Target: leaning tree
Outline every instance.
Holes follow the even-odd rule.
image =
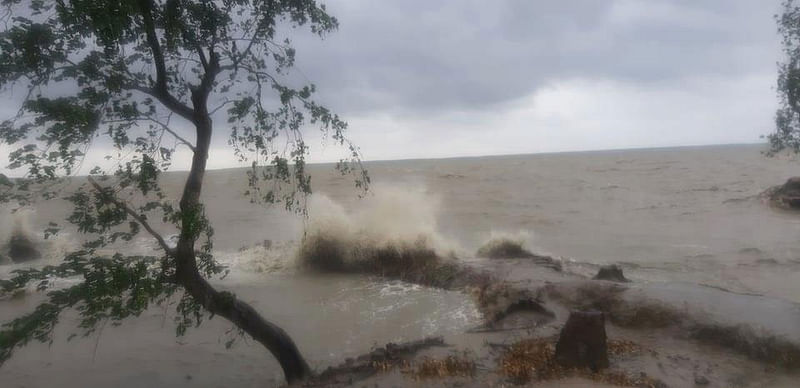
[[[89,335],[102,322],[116,322],[140,314],[151,305],[165,303],[172,295],[178,297],[176,320],[179,336],[191,325],[199,325],[205,314],[220,315],[267,348],[277,358],[289,383],[308,376],[311,370],[288,335],[230,292],[218,291],[208,280],[227,271],[213,256],[213,229],[205,215],[201,192],[214,130],[225,132],[235,156],[253,166],[248,170],[249,194],[252,200],[283,204],[287,208],[302,211],[303,197],[312,191],[304,162],[309,150],[301,135],[306,127],[320,128],[324,137],[343,146],[347,156],[336,166],[344,173],[353,173],[357,187],[365,188],[369,178],[360,166],[358,150],[344,137],[345,122],[312,99],[314,85],[298,85],[288,74],[296,54],[285,34],[304,26],[319,37],[337,28],[337,20],[313,0],[56,0],[1,0],[0,85],[8,100],[20,103],[0,125],[0,144],[8,148],[9,167],[22,176],[0,184],[0,200],[15,207],[32,205],[36,200],[62,197],[74,205],[67,220],[86,237],[79,250],[68,253],[60,264],[15,271],[10,279],[0,280],[0,291],[6,295],[33,285],[47,296],[32,312],[7,321],[0,332],[0,362],[7,360],[15,349],[33,341],[50,341],[60,314],[69,308],[79,313],[77,334]],[[191,164],[180,198],[171,198],[159,184],[159,174],[166,170],[181,146],[191,154]],[[151,256],[132,256],[109,249],[109,245],[129,241],[140,232],[150,234],[159,247]],[[99,166],[85,166],[88,150],[93,144],[121,156]],[[174,245],[155,230],[154,218],[180,230]],[[78,178],[79,188],[62,183],[65,176],[88,173],[88,178]],[[69,277],[81,280],[67,287],[55,287],[53,279]],[[44,236],[58,232],[59,224],[51,223]],[[224,125],[215,125],[211,118],[224,118]]]

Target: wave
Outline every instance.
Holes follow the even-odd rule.
[[[32,226],[32,220],[35,216],[35,210],[30,208],[24,208],[13,211],[8,208],[3,208],[0,212],[0,264],[43,263],[49,263],[59,258],[68,244],[68,240],[62,236],[51,236],[46,240],[43,231],[37,232]]]
[[[355,265],[392,260],[408,260],[416,262],[441,256],[454,256],[458,246],[440,234],[437,222],[439,200],[420,189],[380,186],[373,189],[372,194],[350,211],[340,204],[323,195],[313,195],[309,202],[309,218],[297,255],[299,264],[305,267],[327,270],[338,270]]]
[[[296,255],[297,245],[295,241],[278,242],[274,243],[269,240],[263,242],[249,247],[244,247],[236,252],[230,252],[216,255],[230,269],[232,274],[239,277],[246,275],[257,275],[284,272],[292,272],[296,267]]]

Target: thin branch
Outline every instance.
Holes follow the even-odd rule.
[[[129,119],[122,119],[104,120],[103,122],[104,124],[115,123],[127,123],[131,121],[150,121],[162,127],[162,129],[169,133],[173,136],[180,142],[188,147],[194,152],[195,148],[194,144],[189,141],[178,134],[173,130],[169,127],[168,123],[165,123],[152,117],[148,117],[137,117]]]
[[[268,18],[266,18],[261,21],[257,23],[253,35],[250,39],[248,44],[245,50],[236,58],[236,53],[232,53],[231,58],[233,62],[233,68],[238,68],[239,63],[249,55],[252,48],[257,39],[257,37],[262,28],[262,23],[267,22]]]
[[[232,100],[230,100],[226,98],[226,101],[225,101],[215,108],[210,111],[209,114],[209,115],[213,115],[214,114],[225,106],[229,104],[235,102]]]
[[[144,217],[136,212],[125,203],[115,197],[111,198],[111,200],[114,204],[125,210],[125,212],[137,221],[152,236],[156,239],[160,246],[168,255],[172,256],[174,253],[174,249],[169,246],[163,237],[152,228]],[[89,182],[98,192],[103,193],[105,192],[105,188],[100,185],[91,177],[87,177]]]
[[[169,126],[169,120],[168,118],[167,123],[163,123],[157,120],[151,118],[150,120],[162,126],[163,129],[172,135],[180,142],[189,147],[192,152],[195,152],[196,150],[195,146],[191,142],[186,139],[182,137],[172,130]]]
[[[96,361],[96,356],[100,341],[102,335],[105,327],[108,322],[109,318],[106,318],[100,328],[95,342],[93,353],[92,362],[94,363],[95,359]]]
[[[122,89],[135,90],[153,97],[163,104],[167,108],[171,110],[187,120],[192,121],[194,117],[194,111],[190,108],[182,103],[167,92],[165,87],[163,90],[156,88],[149,88],[134,84],[121,84]]]

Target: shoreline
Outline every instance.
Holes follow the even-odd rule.
[[[663,290],[652,292],[653,285],[594,280],[553,270],[524,258],[516,259],[488,259],[482,262],[471,261],[468,267],[486,273],[499,284],[537,295],[542,306],[553,314],[550,320],[529,311],[513,311],[498,318],[486,320],[498,325],[487,330],[472,330],[450,337],[431,349],[423,348],[412,354],[398,356],[394,363],[365,374],[364,367],[349,361],[326,371],[321,378],[303,386],[358,386],[362,384],[387,386],[419,384],[422,379],[426,386],[469,387],[514,385],[513,376],[504,375],[502,361],[508,350],[526,341],[553,341],[571,310],[601,310],[607,315],[606,326],[612,344],[625,344],[626,351],[611,355],[611,368],[603,373],[575,370],[550,378],[528,380],[520,383],[541,386],[570,382],[571,386],[611,386],[666,387],[700,386],[791,387],[800,375],[800,328],[791,326],[791,322],[800,320],[800,305],[761,297],[764,301],[739,301],[741,306],[751,306],[751,316],[735,317],[703,308],[710,301],[727,300],[734,303],[740,298],[755,298],[719,290],[701,290],[701,285],[665,299]],[[440,365],[457,356],[481,366],[469,372],[444,370],[434,377],[419,375],[428,362]],[[518,272],[538,272],[538,280],[521,281],[502,276],[503,264],[514,266]],[[783,318],[772,314],[769,318],[790,324],[781,328],[755,317],[785,309]],[[514,322],[510,325],[501,325],[506,318]],[[360,356],[369,360],[374,354]],[[767,324],[758,328],[757,322]]]
[[[427,286],[442,286],[472,297],[484,317],[484,323],[446,334],[430,346],[422,346],[386,360],[387,348],[382,342],[373,344],[373,353],[335,357],[326,362],[329,366],[324,370],[314,361],[319,378],[305,382],[301,386],[409,386],[476,387],[514,385],[514,377],[504,374],[503,361],[511,348],[527,341],[548,341],[557,334],[572,309],[594,309],[607,312],[606,327],[611,343],[631,349],[611,355],[611,368],[603,375],[571,370],[555,378],[529,381],[536,386],[612,386],[673,387],[694,386],[696,378],[710,382],[705,386],[790,387],[800,376],[800,328],[790,326],[793,319],[800,319],[800,309],[796,304],[765,297],[737,294],[701,286],[690,288],[637,282],[621,283],[589,279],[528,258],[474,259],[458,261],[457,278],[437,284],[408,272],[401,274],[372,267],[358,275],[370,283],[395,279]],[[151,328],[142,333],[144,321],[123,322],[124,331],[109,327],[94,340],[86,341],[68,353],[82,352],[95,363],[98,349],[116,348],[126,352],[126,332],[140,338],[156,335],[145,342],[167,341],[160,350],[153,349],[154,360],[175,358],[174,363],[186,357],[168,350],[199,346],[214,357],[210,359],[191,361],[206,372],[189,368],[182,380],[172,376],[170,386],[213,386],[207,374],[218,375],[219,382],[227,381],[229,386],[262,386],[266,378],[275,385],[281,385],[277,365],[265,369],[273,371],[272,377],[258,373],[244,377],[239,385],[222,371],[247,358],[245,369],[274,364],[264,349],[252,343],[227,351],[222,345],[224,334],[209,343],[209,333],[224,331],[225,321],[215,320],[194,331],[186,338],[177,338],[179,348],[169,344],[174,338],[166,315],[153,311],[148,314]],[[724,299],[736,306],[749,308],[749,315],[735,316],[725,309],[715,312],[708,309],[709,302],[724,307]],[[224,283],[249,300],[264,292],[264,285],[251,284],[235,287]],[[545,312],[528,309],[510,310],[518,298],[534,299]],[[442,366],[455,357],[473,367],[467,372]],[[317,283],[328,274],[300,269],[297,275]],[[4,310],[12,303],[31,304],[37,297],[30,295],[1,303]],[[111,369],[106,378],[123,386],[137,380],[126,380]],[[490,309],[481,305],[487,296],[504,299]],[[501,291],[482,295],[474,290],[480,286]],[[334,278],[351,279],[347,271],[339,270]],[[775,312],[791,313],[793,307],[798,316],[776,317]],[[71,372],[50,371],[53,380]],[[772,327],[754,327],[758,322],[773,323]],[[453,259],[444,259],[449,271]],[[774,326],[781,318],[787,326]],[[160,330],[153,327],[156,320],[161,321]],[[298,331],[293,337],[302,338],[304,333]],[[70,343],[62,343],[58,348],[70,347]],[[154,365],[144,370],[159,370]],[[489,311],[501,312],[493,317]],[[425,339],[416,337],[411,343]],[[374,359],[376,350],[381,358]],[[285,281],[297,281],[295,276]],[[767,315],[772,322],[763,321]]]
[[[276,209],[247,204],[240,191],[247,186],[242,173],[210,172],[204,196],[216,228],[216,253],[236,273],[218,285],[241,296],[290,333],[318,372],[391,342],[400,343],[440,335],[448,346],[422,350],[407,361],[433,360],[428,365],[468,351],[477,367],[473,386],[482,381],[501,386],[508,383],[498,366],[504,350],[517,342],[556,335],[571,308],[600,308],[610,312],[607,326],[610,340],[633,343],[646,352],[611,358],[615,368],[661,380],[669,386],[693,386],[695,373],[710,380],[710,386],[791,386],[798,373],[774,354],[794,352],[799,324],[796,276],[800,267],[796,215],[770,208],[757,195],[796,171],[796,162],[764,159],[752,146],[690,151],[626,152],[422,162],[380,163],[374,166],[375,191],[359,202],[345,178],[316,169],[310,220],[299,220]],[[215,318],[183,338],[175,338],[171,312],[154,308],[116,328],[109,325],[97,336],[66,342],[73,320],[65,315],[53,346],[34,344],[15,355],[0,375],[0,383],[48,386],[73,378],[79,386],[94,385],[203,387],[280,385],[280,372],[263,348],[245,340],[226,351],[228,323]],[[453,268],[417,277],[397,265],[390,271],[376,265],[324,275],[292,270],[299,237],[309,224],[334,232],[365,253],[391,241],[412,243],[421,235],[438,248],[435,253],[469,268],[464,274],[488,273],[469,282],[448,280]],[[480,317],[491,310],[473,303],[474,293],[464,289],[489,278],[527,296],[555,317],[522,309],[506,315],[496,327],[487,327]],[[476,245],[498,236],[511,236],[537,252],[568,257],[554,258],[564,269],[559,273],[545,260],[476,258]],[[43,201],[23,223],[38,242],[48,220],[65,218],[69,210],[59,201]],[[458,378],[419,380],[402,366],[370,378],[381,384],[456,385]],[[42,250],[48,253],[37,265],[56,262],[61,251],[79,243],[79,235],[68,230]],[[619,264],[633,282],[618,285],[589,280],[602,265]],[[14,316],[36,297],[25,297],[17,301],[0,303],[0,317]],[[138,240],[113,248],[137,253],[153,250],[150,240]],[[179,192],[182,182],[178,175],[166,174],[163,183],[167,194]],[[441,287],[450,291],[419,286],[386,277]],[[494,307],[500,311],[515,304],[507,299]],[[588,384],[583,376],[573,377],[574,387]],[[155,221],[158,230],[170,235],[172,229]],[[757,327],[753,331],[739,330],[739,323]],[[451,245],[459,259],[449,258]],[[0,267],[5,272],[22,265]]]

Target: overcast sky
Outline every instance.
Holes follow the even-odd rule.
[[[315,83],[319,90],[318,99],[350,123],[349,136],[360,147],[366,160],[463,156],[665,146],[755,142],[772,130],[777,98],[774,89],[780,46],[773,15],[779,11],[779,0],[491,0],[329,0],[324,3],[340,22],[340,29],[323,40],[304,31],[294,32],[298,75]],[[225,130],[218,128],[209,164],[212,169],[237,165],[226,145]],[[311,161],[337,160],[341,152],[310,137]],[[187,169],[189,157],[183,152],[175,166]],[[105,153],[101,148],[91,159],[100,161]]]
[[[661,146],[756,142],[772,129],[776,100],[774,89],[780,46],[773,15],[779,11],[779,0],[581,0],[559,1],[510,0],[400,0],[394,1],[332,0],[325,3],[340,22],[340,30],[321,41],[304,35],[296,38],[299,70],[319,86],[321,99],[350,122],[350,134],[368,160]],[[331,152],[323,149],[322,158]]]

